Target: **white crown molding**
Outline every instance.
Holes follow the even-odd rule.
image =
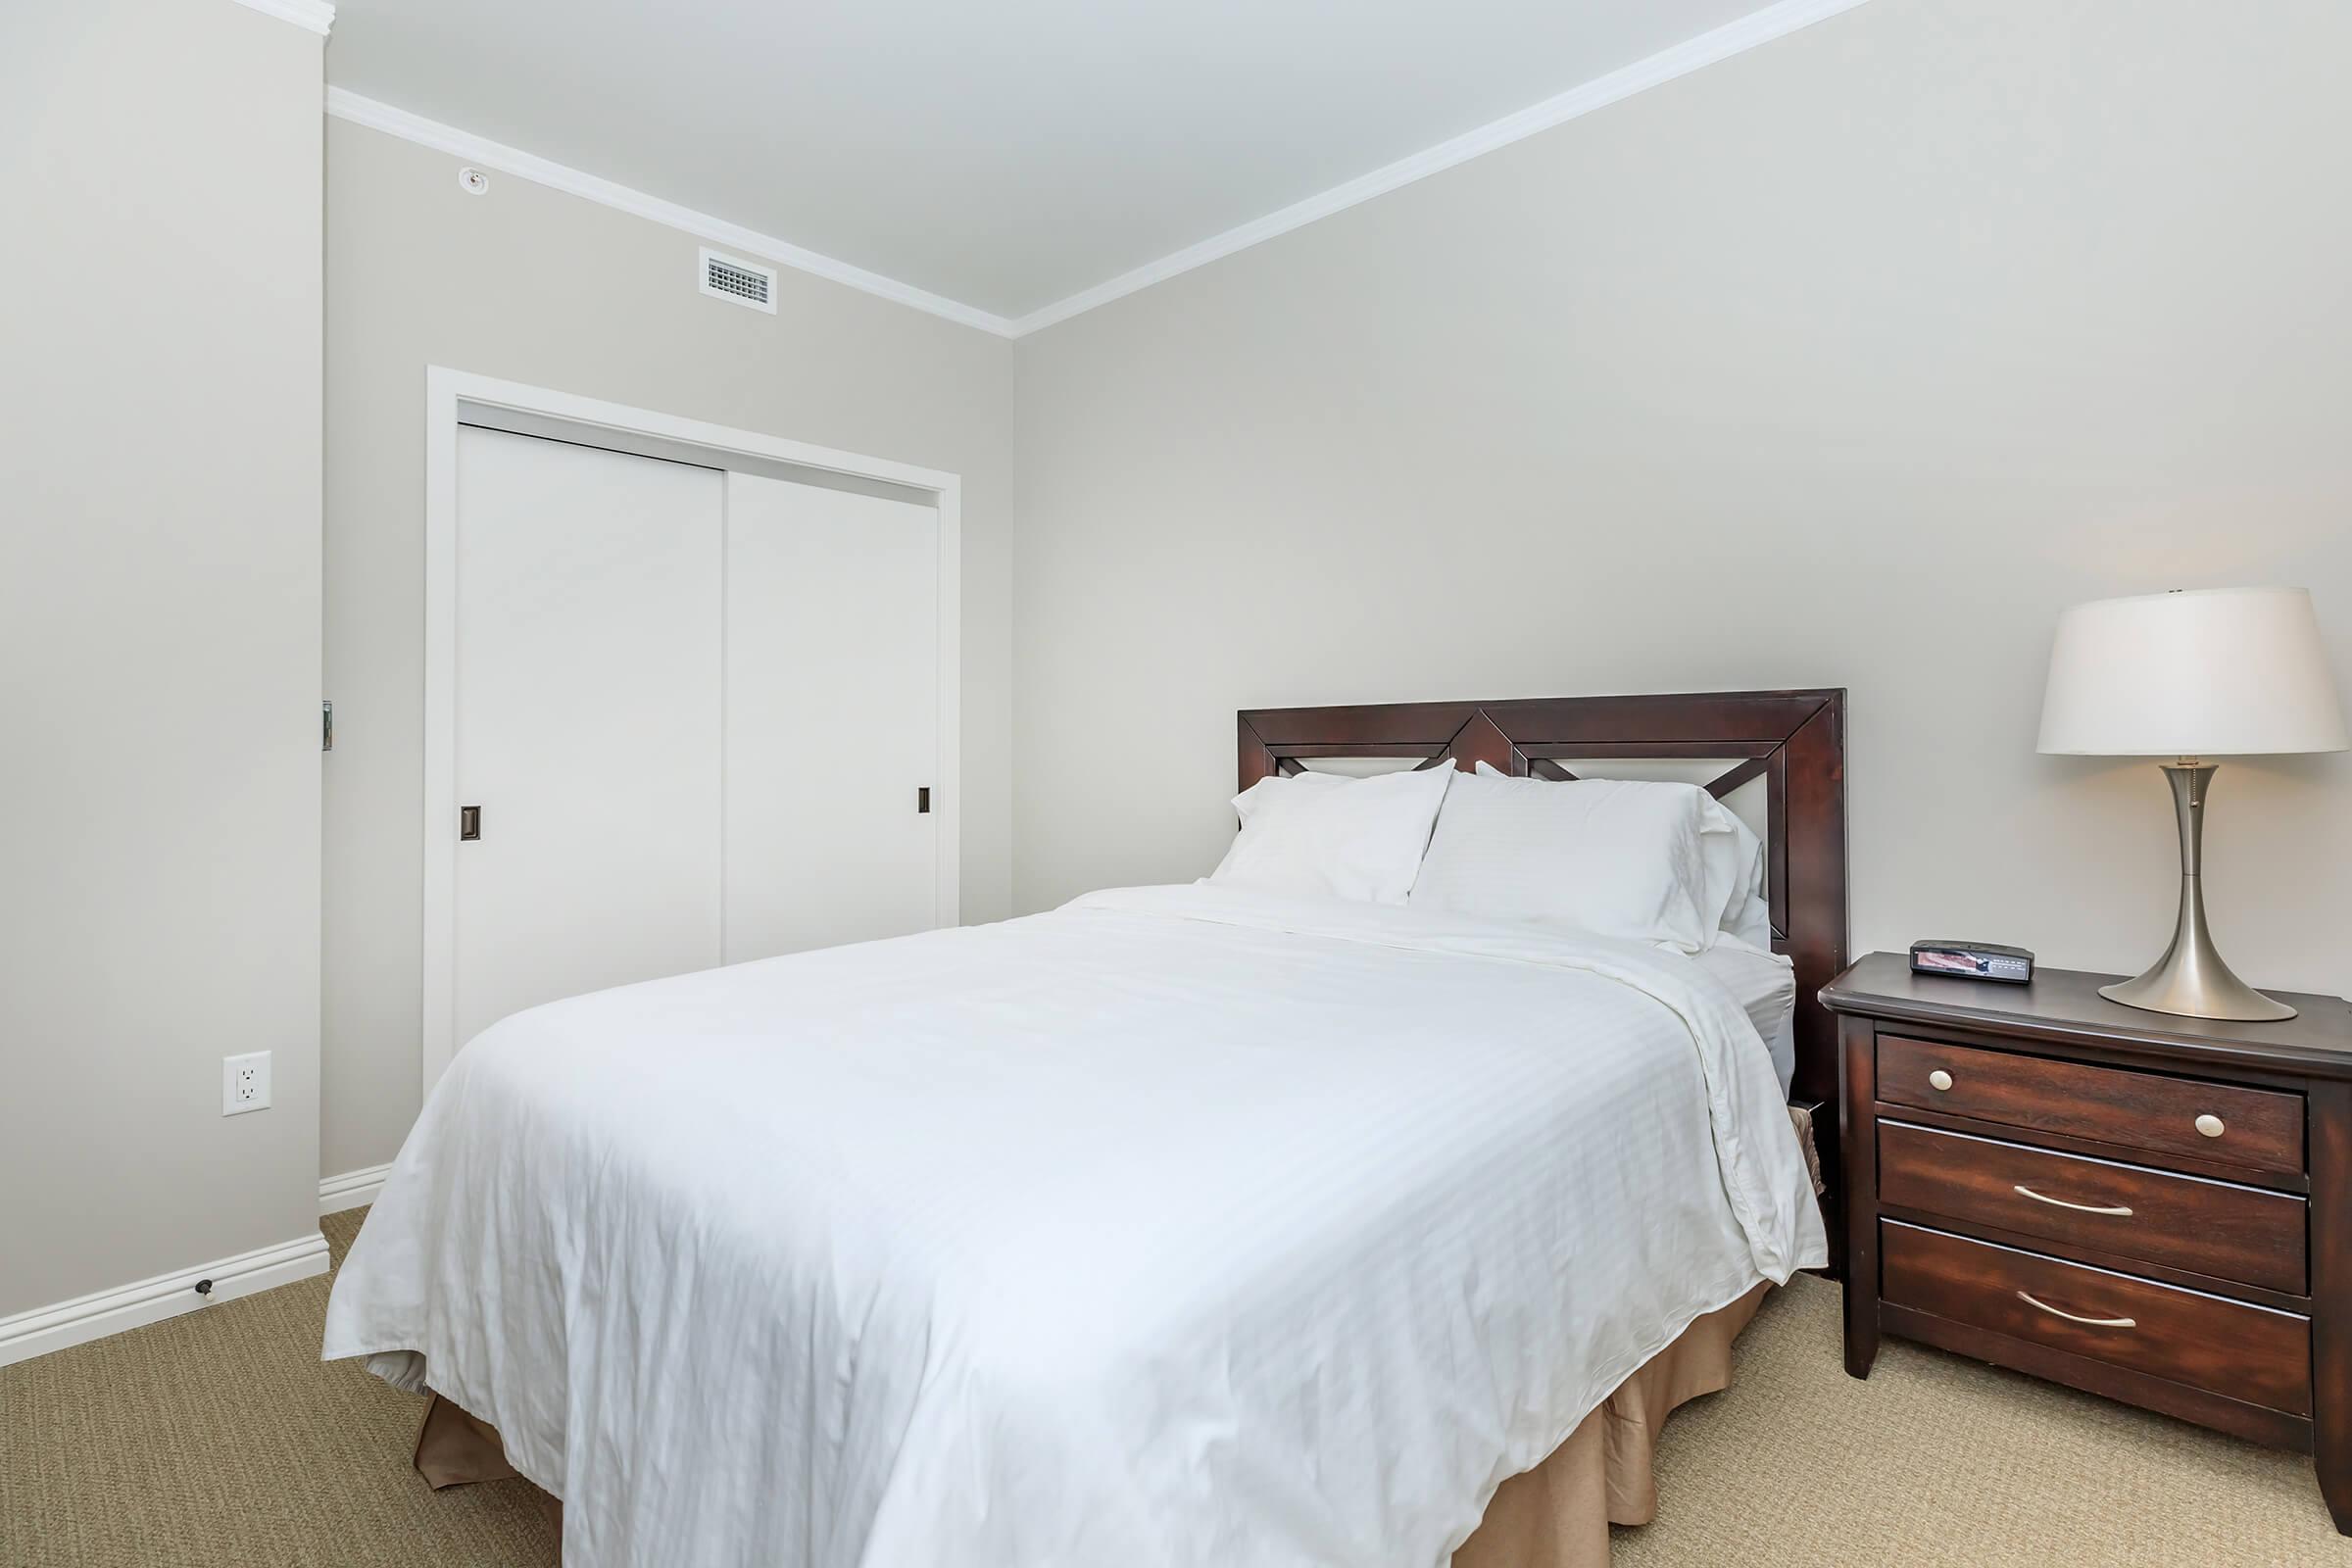
[[[322,36],[329,34],[335,16],[335,6],[326,0],[235,0],[249,8],[296,24]]]
[[[319,1214],[323,1216],[371,1204],[378,1195],[391,1166],[387,1163],[355,1170],[322,1179],[319,1184]]]
[[[182,1270],[0,1319],[0,1367],[245,1295],[325,1273],[330,1261],[325,1236],[315,1230],[303,1237],[200,1266]],[[212,1282],[209,1295],[198,1296],[193,1287],[206,1278]]]
[[[516,175],[720,244],[762,261],[772,262],[1000,336],[1012,336],[1012,323],[1006,318],[836,260],[711,216],[332,85],[325,94],[325,113],[491,169]]]
[[[506,172],[959,323],[1011,339],[1028,335],[1644,91],[1867,3],[1863,0],[1783,0],[1486,125],[1015,318],[990,313],[512,147],[336,87],[326,89],[326,113],[480,165]],[[241,0],[270,10],[308,5],[316,0]]]
[[[1027,335],[1570,121],[1864,4],[1867,0],[1784,0],[1494,122],[1016,318],[1012,336]]]

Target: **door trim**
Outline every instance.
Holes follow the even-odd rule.
[[[455,1054],[454,918],[458,806],[455,775],[456,597],[459,430],[468,412],[522,416],[570,431],[581,444],[626,450],[647,445],[695,449],[720,468],[735,465],[772,475],[780,468],[803,470],[813,483],[883,485],[927,496],[938,514],[937,785],[932,799],[938,833],[937,905],[942,925],[960,921],[960,479],[958,475],[429,365],[425,376],[424,729],[421,838],[423,850],[420,1076],[422,1094],[428,1094]]]

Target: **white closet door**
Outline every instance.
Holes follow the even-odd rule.
[[[459,802],[481,808],[480,840],[456,846],[454,1043],[525,1006],[603,988],[714,965],[720,960],[720,807],[723,475],[715,470],[471,427],[461,430],[458,451],[456,775]]]
[[[938,788],[938,518],[931,507],[732,472],[726,479],[725,958],[730,962],[928,929],[939,924],[937,815],[918,811],[918,791]]]

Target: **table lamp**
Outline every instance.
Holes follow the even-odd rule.
[[[2200,885],[2202,817],[2217,756],[2342,751],[2351,746],[2309,594],[2299,587],[2179,591],[2091,602],[2065,611],[2058,623],[2043,703],[2038,747],[2043,754],[2162,757],[2177,808],[2182,879],[2173,943],[2151,968],[2134,978],[2100,988],[2114,1002],[2143,1009],[2199,1018],[2252,1021],[2290,1019],[2296,1010],[2245,985],[2219,956],[2208,928]]]

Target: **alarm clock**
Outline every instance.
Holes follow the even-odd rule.
[[[2031,982],[2034,954],[2023,948],[1981,942],[1937,940],[1923,940],[1910,945],[1910,971],[1917,973],[2023,984]]]

